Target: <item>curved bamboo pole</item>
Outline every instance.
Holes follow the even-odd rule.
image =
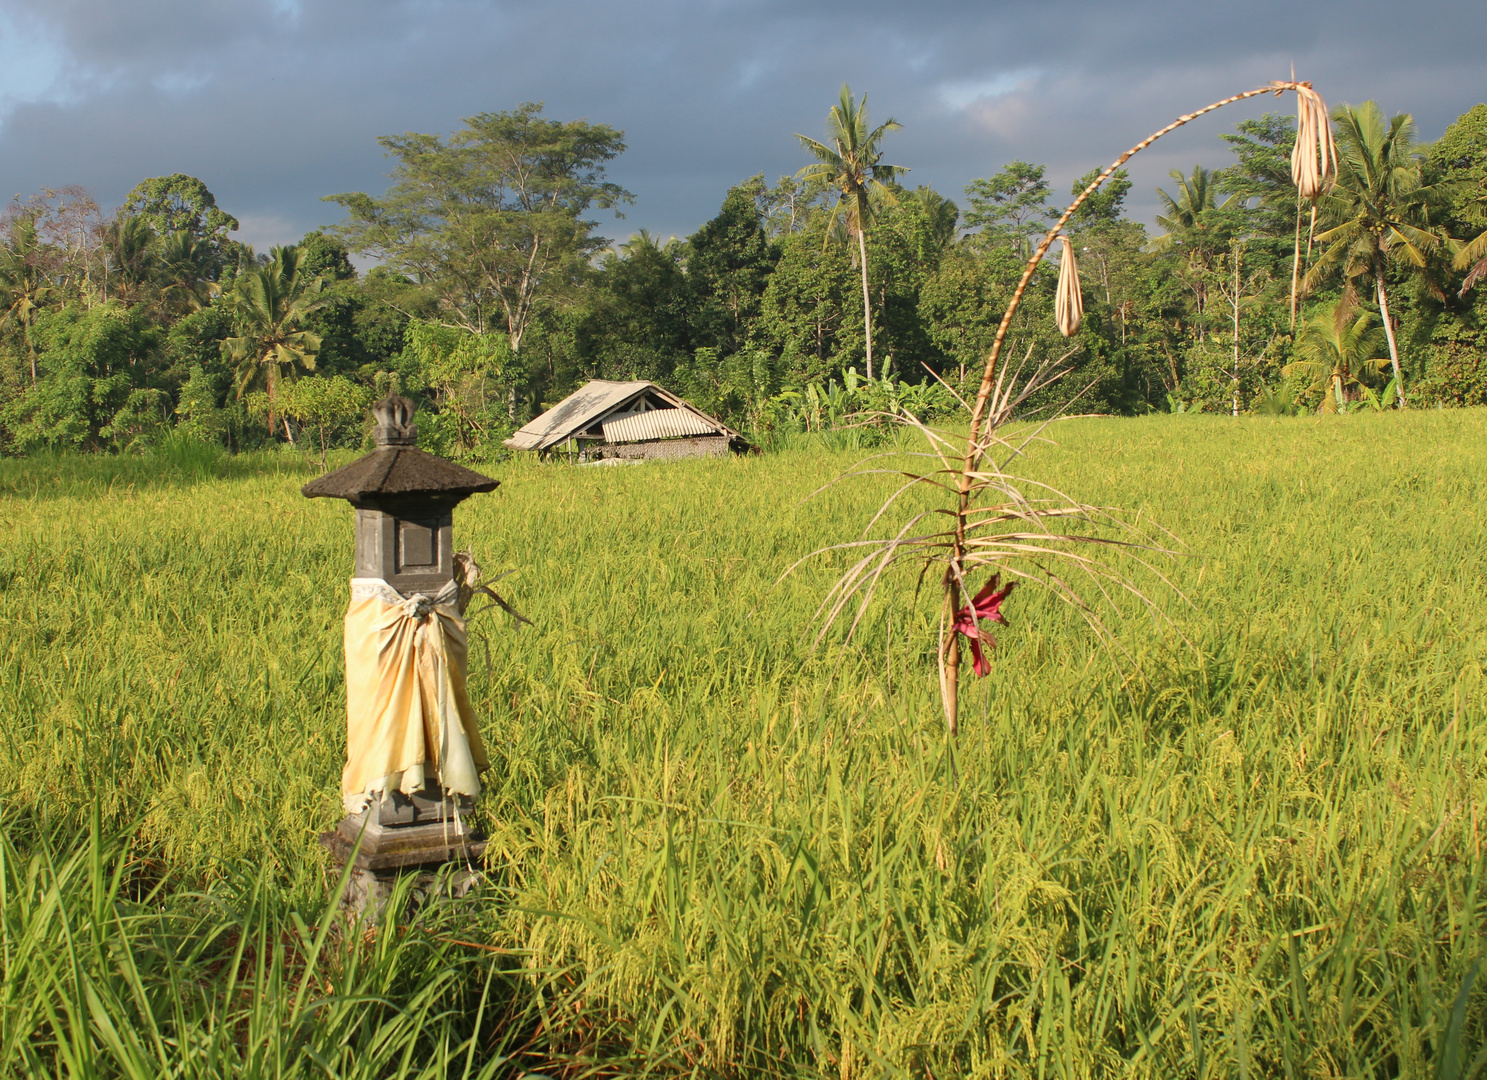
[[[1070,204],[1033,252],[997,329],[974,404],[966,453],[958,485],[959,498],[952,558],[945,575],[947,631],[954,618],[956,593],[963,589],[960,570],[965,550],[965,525],[973,479],[984,453],[981,433],[1002,350],[1012,320],[1034,272],[1055,239],[1084,202],[1129,159],[1165,135],[1206,114],[1233,103],[1267,94],[1281,95],[1288,90],[1314,98],[1310,81],[1279,81],[1226,98],[1182,116],[1128,149],[1100,174]],[[941,655],[943,666],[941,682],[948,729],[953,737],[958,731],[958,671],[960,660],[958,636],[950,629],[946,646]],[[1324,173],[1327,169],[1328,146],[1322,149]],[[1300,124],[1296,154],[1302,154]]]

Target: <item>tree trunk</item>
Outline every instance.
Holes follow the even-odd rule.
[[[1388,306],[1382,265],[1375,265],[1375,271],[1378,300],[1389,349],[1396,387],[1399,408],[1404,409],[1407,405],[1398,354],[1397,344]]]
[[[513,378],[507,396],[506,403],[509,421],[515,425],[520,398],[519,390],[515,378]],[[518,358],[522,336],[524,329],[520,331],[510,330],[508,325],[508,340],[513,358]]]
[[[1297,203],[1294,253],[1290,300],[1290,330],[1294,334],[1297,312],[1299,277],[1301,261],[1301,196],[1298,191]]]
[[[1239,410],[1240,308],[1240,258],[1237,246],[1234,255],[1233,329],[1233,356],[1232,417],[1239,417]]]
[[[864,322],[866,349],[866,373],[869,381],[873,380],[873,362],[869,283],[864,231],[859,225],[858,236],[864,310]]]

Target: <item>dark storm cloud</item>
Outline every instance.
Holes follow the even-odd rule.
[[[1058,190],[1180,112],[1296,69],[1335,102],[1376,98],[1387,111],[1411,111],[1428,138],[1487,94],[1487,4],[1253,3],[1246,5],[1067,3],[996,3],[616,2],[483,3],[442,0],[0,0],[0,193],[80,182],[111,207],[142,177],[180,171],[202,177],[256,245],[289,240],[339,215],[322,194],[384,188],[386,167],[375,136],[408,130],[448,132],[466,115],[541,99],[555,118],[585,117],[623,128],[629,147],[612,174],[638,196],[624,223],[605,223],[610,236],[642,227],[685,235],[714,212],[728,186],[758,171],[772,178],[804,164],[791,133],[818,134],[841,81],[869,94],[872,115],[905,124],[887,143],[891,160],[914,169],[908,178],[958,198],[964,183],[1018,157],[1048,164]],[[1216,135],[1244,116],[1293,105],[1266,98],[1175,134],[1133,163],[1133,211],[1146,217],[1168,169],[1225,163]]]

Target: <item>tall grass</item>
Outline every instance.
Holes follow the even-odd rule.
[[[359,938],[336,909],[342,879],[313,901],[309,917],[283,901],[283,888],[261,868],[236,865],[199,893],[155,877],[156,866],[132,852],[124,836],[106,834],[96,817],[86,834],[29,831],[25,850],[9,835],[0,840],[0,908],[3,912],[4,980],[0,996],[0,1067],[6,1075],[97,1077],[330,1075],[337,1077],[489,1077],[509,1062],[497,1023],[508,1015],[509,981],[496,969],[481,970],[447,935],[451,912],[444,904],[425,905],[411,923],[398,925],[411,880],[404,882],[380,925]]]
[[[309,951],[334,902],[313,836],[334,822],[344,723],[339,634],[353,533],[346,508],[300,499],[290,466],[246,460],[220,480],[62,476],[69,462],[0,468],[0,765],[7,779],[1,1046],[82,1049],[93,1075],[127,1075],[126,1059],[206,1072],[213,1061],[323,1075],[313,1056],[339,1048],[333,1074],[513,1068],[708,1075],[1093,1076],[1480,1076],[1487,996],[1467,979],[1484,952],[1486,541],[1478,523],[1487,456],[1478,413],[1308,419],[1070,420],[1030,467],[1037,478],[1162,521],[1197,553],[1175,567],[1189,649],[1140,619],[1115,628],[1130,663],[1118,668],[1074,613],[1045,596],[1014,594],[991,674],[964,692],[959,744],[947,744],[935,694],[920,675],[933,656],[937,597],[891,618],[916,620],[925,655],[908,655],[876,606],[851,644],[811,649],[811,615],[839,563],[776,582],[785,566],[866,518],[883,494],[870,482],[803,499],[858,455],[816,447],[757,458],[611,470],[505,464],[502,489],[459,510],[456,529],[536,621],[518,633],[496,612],[472,623],[471,686],[496,764],[480,812],[492,840],[488,881],[465,900],[427,908],[433,930],[324,935],[312,966]],[[230,962],[241,941],[262,968]]]

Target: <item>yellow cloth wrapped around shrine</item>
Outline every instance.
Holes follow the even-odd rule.
[[[465,622],[454,602],[453,584],[436,597],[404,597],[381,579],[352,579],[352,598],[345,617],[345,641],[348,720],[346,764],[341,788],[348,812],[356,812],[366,796],[377,797],[396,789],[408,795],[422,788],[428,778],[437,778],[446,793],[474,797],[481,791],[478,774],[490,766],[465,688],[468,651]]]

